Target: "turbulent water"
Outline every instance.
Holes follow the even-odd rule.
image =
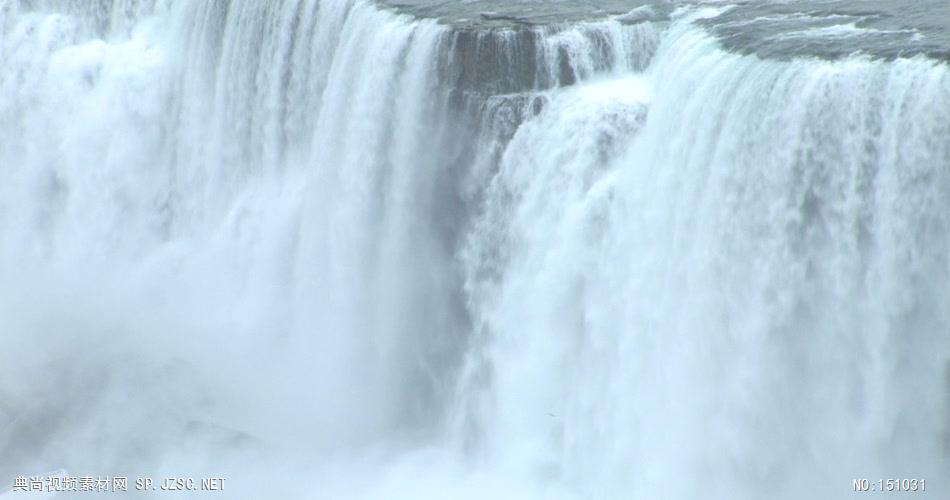
[[[950,487],[950,89],[950,15],[936,2],[904,9],[890,1],[708,2],[574,1],[467,2],[335,0],[0,0],[0,494],[15,478],[63,470],[77,476],[227,477],[227,498],[798,499],[883,494],[853,492],[853,479],[926,479],[926,490],[914,497],[946,498]],[[180,492],[132,492],[130,496],[188,496]]]

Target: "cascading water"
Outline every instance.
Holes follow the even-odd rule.
[[[861,10],[834,1],[762,2],[469,2],[328,0],[0,0],[0,481],[62,469],[79,476],[229,477],[228,498],[838,498],[853,495],[853,479],[926,479],[921,497],[943,498],[950,487],[950,103],[946,30],[908,10],[906,24],[888,0]]]

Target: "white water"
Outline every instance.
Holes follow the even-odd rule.
[[[33,11],[22,0],[0,1],[0,340],[0,477],[62,468],[92,475],[227,475],[235,498],[838,498],[851,494],[852,478],[925,478],[935,499],[947,491],[945,370],[950,354],[950,121],[950,78],[946,66],[923,59],[774,62],[724,53],[683,10],[657,42],[654,27],[602,22],[544,35],[531,88],[561,82],[563,53],[579,85],[536,89],[522,110],[513,95],[489,100],[484,114],[470,121],[452,101],[453,34],[445,25],[398,16],[361,1],[192,1],[43,2]],[[592,31],[610,44],[605,56],[591,40]]]

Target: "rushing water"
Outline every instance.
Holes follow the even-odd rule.
[[[567,1],[471,2],[329,0],[0,0],[0,494],[16,477],[63,469],[77,476],[228,476],[228,498],[259,498],[841,498],[852,494],[852,479],[926,478],[925,497],[946,498],[950,482],[950,83],[945,8],[900,10],[893,2],[720,2]]]

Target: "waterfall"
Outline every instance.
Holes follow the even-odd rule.
[[[864,37],[904,38],[905,31],[865,27],[848,12],[769,39],[749,50],[734,46],[755,32],[738,9],[718,2],[603,2],[594,14],[575,14],[571,2],[515,2],[513,7],[482,5],[358,0],[0,0],[0,353],[0,481],[57,469],[95,476],[227,476],[235,498],[837,498],[852,494],[852,479],[920,478],[936,499],[949,486],[950,364],[950,73],[936,49],[783,54],[799,39],[846,40],[860,48]],[[565,9],[561,23],[507,13],[523,3],[526,9]]]

